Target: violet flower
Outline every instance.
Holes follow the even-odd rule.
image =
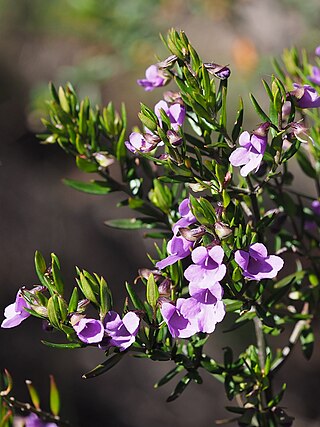
[[[312,74],[309,76],[307,76],[308,80],[309,80],[313,83],[317,85],[320,85],[320,68],[315,66],[313,66],[312,69]]]
[[[243,166],[240,170],[241,176],[246,177],[249,173],[253,171],[257,172],[260,166],[267,144],[267,134],[269,127],[269,123],[264,123],[250,136],[249,132],[246,131],[241,134],[239,138],[239,143],[241,147],[237,148],[229,157],[230,163],[234,166]]]
[[[180,103],[175,103],[169,106],[168,103],[163,100],[161,100],[155,105],[154,110],[154,111],[159,120],[160,127],[161,125],[162,127],[162,122],[160,112],[161,109],[163,109],[165,113],[169,118],[173,129],[178,130],[180,126],[182,126],[183,123],[185,118],[186,112],[185,106]]]
[[[3,328],[11,328],[20,325],[24,320],[30,316],[30,313],[25,310],[25,308],[30,309],[31,307],[28,302],[24,299],[22,295],[21,290],[18,290],[16,297],[15,302],[9,305],[5,308],[4,313],[5,318],[0,326]]]
[[[172,239],[168,241],[167,246],[167,251],[169,255],[164,259],[156,263],[156,267],[161,270],[168,266],[173,264],[179,260],[183,259],[190,255],[194,242],[188,240],[182,236],[177,236],[179,228],[183,228],[193,224],[197,221],[195,217],[192,213],[190,207],[190,202],[188,198],[186,198],[180,203],[179,208],[179,212],[181,217],[172,227],[174,235]]]
[[[156,267],[161,270],[168,266],[173,264],[179,260],[183,259],[190,255],[194,243],[189,241],[183,237],[174,235],[172,239],[168,241],[167,247],[167,251],[169,255],[164,259],[156,263]]]
[[[100,343],[104,336],[104,327],[101,321],[95,319],[83,318],[76,323],[73,327],[79,339],[83,342],[87,344],[91,344]]]
[[[138,85],[144,87],[145,91],[151,91],[155,88],[164,86],[167,83],[168,79],[159,68],[156,64],[152,64],[154,65],[149,66],[146,71],[145,74],[146,78],[137,80]]]
[[[210,74],[212,74],[216,77],[222,80],[228,79],[230,77],[231,71],[229,67],[228,66],[224,66],[214,63],[203,63],[204,66]]]
[[[193,297],[186,300],[185,299],[186,303],[182,306],[181,310],[181,314],[191,322],[192,324],[196,323],[197,332],[211,333],[215,330],[216,324],[222,321],[225,315],[225,308],[224,304],[221,300],[217,300],[215,303],[203,302]]]
[[[129,347],[135,342],[135,338],[137,334],[139,329],[140,319],[138,315],[134,312],[130,312],[126,313],[122,320],[117,312],[109,311],[106,316],[104,321],[105,325],[105,331],[107,336],[101,344],[101,348],[118,347],[122,351],[126,350]]]
[[[25,418],[24,419],[24,424],[22,424],[26,427],[58,427],[56,423],[53,423],[49,422],[49,423],[42,421],[35,413],[31,413]]]
[[[320,107],[320,97],[316,90],[311,86],[309,85],[301,85],[294,83],[293,86],[294,86],[294,90],[289,93],[293,96],[293,97],[298,107],[303,109],[306,108],[316,108]]]
[[[160,310],[164,320],[168,327],[169,331],[173,338],[188,338],[198,332],[197,323],[196,317],[192,317],[188,318],[182,314],[183,306],[190,304],[190,299],[178,298],[175,305],[170,302],[162,302]],[[197,315],[197,310],[194,314]]]
[[[320,56],[320,46],[317,46],[315,50],[315,55]]]
[[[283,268],[284,262],[279,256],[273,255],[268,255],[267,248],[261,243],[255,243],[249,246],[249,252],[242,250],[236,251],[235,255],[235,259],[236,263],[240,266],[243,271],[243,276],[249,279],[258,280],[272,278],[276,277],[277,273]]]
[[[311,208],[315,215],[320,216],[320,200],[314,200],[311,204]]]
[[[129,141],[125,141],[125,146],[126,144],[127,149],[133,153],[140,152],[144,153],[149,152],[156,148],[157,144],[158,146],[159,141],[158,139],[154,140],[151,134],[149,139],[148,134],[143,135],[140,133],[136,132],[132,132],[129,136]]]
[[[203,246],[200,246],[193,250],[191,256],[194,263],[189,266],[184,272],[184,276],[190,283],[190,285],[195,284],[199,287],[202,283],[206,288],[208,284],[218,282],[223,279],[226,273],[226,266],[222,264],[224,256],[224,252],[221,246],[217,245],[209,249]]]

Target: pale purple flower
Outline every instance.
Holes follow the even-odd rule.
[[[187,268],[184,273],[185,278],[190,282],[190,285],[195,284],[199,287],[202,283],[205,288],[210,284],[213,284],[222,280],[226,273],[226,267],[223,263],[224,253],[222,247],[217,245],[211,248],[207,248],[203,246],[200,246],[193,250],[191,256],[194,263]]]
[[[320,56],[320,46],[317,46],[315,50],[315,54],[318,56]]]
[[[169,106],[169,104],[163,100],[161,100],[155,105],[154,110],[155,113],[159,120],[160,127],[161,125],[162,127],[162,122],[160,112],[162,108],[167,116],[168,116],[171,123],[172,127],[174,130],[178,130],[180,126],[182,126],[183,123],[185,118],[186,112],[185,106],[180,103],[175,103]]]
[[[216,324],[222,321],[225,315],[225,308],[224,303],[220,300],[216,300],[215,303],[203,302],[202,295],[199,301],[197,298],[192,297],[186,300],[181,309],[181,314],[190,321],[191,324],[196,324],[197,332],[212,333],[215,329]]]
[[[58,424],[49,422],[49,423],[42,421],[36,414],[32,413],[30,413],[30,415],[25,418],[24,419],[24,426],[27,427],[57,427],[57,425]]]
[[[293,86],[294,86],[294,90],[290,92],[296,102],[296,105],[300,108],[304,109],[305,108],[316,108],[320,107],[320,97],[316,90],[312,86],[308,85],[301,85],[294,83]]]
[[[251,135],[246,131],[241,134],[239,138],[239,143],[241,147],[237,148],[229,157],[230,163],[234,166],[243,166],[240,170],[241,176],[246,177],[249,173],[253,171],[257,172],[260,166],[267,144],[267,134],[269,127],[269,123],[264,123]]]
[[[320,216],[320,200],[314,200],[311,204],[311,208],[315,215]]]
[[[25,310],[26,308],[29,309],[31,308],[28,302],[24,299],[22,295],[21,290],[19,290],[16,296],[15,302],[9,305],[5,308],[4,313],[5,318],[0,326],[3,328],[11,328],[20,325],[24,320],[30,316],[30,313]]]
[[[145,73],[146,78],[137,80],[138,85],[144,87],[145,91],[151,91],[155,88],[164,86],[167,82],[168,79],[159,68],[156,64],[155,64],[148,67]]]
[[[167,251],[169,255],[164,259],[156,263],[156,267],[161,270],[168,266],[173,264],[178,261],[185,258],[191,254],[191,249],[194,243],[189,241],[181,236],[176,236],[174,235],[172,239],[168,241],[167,247]]]
[[[309,80],[313,83],[317,85],[320,85],[320,68],[315,66],[313,66],[312,69],[312,74],[309,76],[307,76],[308,80]]]
[[[119,315],[119,314],[113,311],[109,311],[106,316],[104,321],[105,327],[105,331],[107,336],[102,344],[102,348],[105,344],[108,347],[118,347],[122,351],[126,350],[129,347],[135,342],[135,339],[139,329],[140,319],[138,315],[134,312],[130,312],[126,313],[122,320]]]
[[[196,316],[188,318],[181,313],[184,308],[184,306],[190,303],[189,299],[178,298],[175,305],[170,302],[162,302],[160,310],[164,320],[168,327],[169,331],[173,338],[188,338],[198,332]]]
[[[153,141],[153,139],[151,138],[146,137],[146,135],[142,135],[141,133],[136,132],[132,132],[129,136],[129,141],[125,141],[125,146],[126,144],[127,149],[133,153],[140,152],[144,153],[152,151],[157,146],[157,142]]]
[[[241,250],[236,251],[235,255],[235,259],[236,263],[240,266],[243,271],[244,277],[255,280],[260,280],[265,279],[272,278],[276,277],[277,273],[283,268],[284,262],[279,256],[273,255],[268,255],[267,248],[261,243],[255,243],[249,246],[249,252]]]
[[[179,228],[183,228],[193,224],[197,221],[195,217],[192,213],[190,207],[190,202],[188,197],[180,203],[179,208],[179,212],[181,217],[172,227],[174,235],[172,239],[168,241],[167,247],[167,251],[169,255],[164,259],[156,263],[156,267],[161,270],[168,266],[173,264],[179,260],[183,259],[190,255],[194,242],[188,240],[182,236],[177,236]]]
[[[173,231],[176,236],[177,232],[178,234],[179,228],[187,227],[197,222],[196,218],[193,214],[190,208],[190,202],[189,198],[185,198],[180,204],[178,210],[181,217],[173,226]]]
[[[91,344],[100,343],[104,336],[104,327],[101,321],[95,319],[87,318],[83,318],[73,326],[73,327],[79,339],[83,342],[87,344]]]

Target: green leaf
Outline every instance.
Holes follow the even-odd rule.
[[[113,302],[112,304],[112,295],[110,289],[108,285],[103,277],[101,277],[100,280],[100,317],[104,319],[105,315],[112,309]]]
[[[235,142],[238,138],[240,134],[242,127],[243,119],[244,115],[244,111],[243,102],[242,98],[240,97],[239,103],[239,107],[234,125],[232,132],[232,140]]]
[[[137,294],[133,287],[127,281],[126,284],[126,288],[133,305],[135,309],[140,310],[144,312],[145,310],[144,304]]]
[[[174,390],[167,399],[167,402],[171,402],[177,399],[183,392],[191,381],[190,373],[189,373],[183,377],[178,383]]]
[[[156,309],[157,303],[159,296],[159,292],[158,287],[155,281],[153,274],[151,273],[148,278],[147,285],[146,295],[147,301],[151,306],[153,309],[154,310]]]
[[[249,95],[254,108],[257,113],[262,119],[264,122],[268,122],[272,123],[271,119],[268,116],[262,109],[255,98],[251,93],[250,95]]]
[[[54,294],[54,290],[51,283],[50,279],[45,275],[47,270],[47,269],[44,257],[42,255],[39,251],[35,251],[35,267],[37,275],[42,285],[46,287],[49,291],[52,296]]]
[[[26,380],[26,383],[31,400],[34,407],[38,410],[40,409],[40,399],[39,395],[37,391],[30,380]]]
[[[59,313],[57,309],[57,307],[55,303],[55,295],[53,295],[53,296],[49,298],[47,307],[48,315],[49,320],[52,325],[53,326],[59,329],[60,327]]]
[[[317,174],[315,170],[310,161],[302,150],[301,149],[297,151],[296,156],[296,157],[301,168],[304,173],[309,177],[313,179],[315,179],[317,178]]]
[[[63,183],[69,187],[79,191],[91,194],[98,195],[105,195],[117,190],[112,184],[102,181],[92,181],[88,183],[84,182],[77,181],[72,179],[63,179]]]
[[[95,294],[92,287],[91,283],[87,279],[83,273],[81,272],[79,276],[80,280],[78,280],[78,283],[81,290],[83,294],[88,300],[97,305],[99,305]]]
[[[74,287],[69,303],[68,308],[68,312],[69,314],[77,311],[78,303],[79,300],[78,289],[77,287]]]
[[[308,324],[303,330],[300,336],[300,340],[302,348],[303,354],[308,361],[311,357],[313,352],[314,344],[314,334],[312,328]]]
[[[50,409],[52,414],[56,416],[58,416],[60,409],[60,397],[58,389],[55,382],[53,375],[50,375]]]
[[[80,157],[82,156],[77,156],[76,159],[76,164],[79,169],[84,172],[89,173],[97,172],[99,167],[97,163],[94,160],[90,160],[86,158]]]
[[[297,283],[302,281],[306,274],[306,271],[302,270],[289,275],[275,283],[274,288],[277,289],[287,286],[289,284]]]
[[[85,345],[81,343],[54,343],[43,340],[40,342],[45,345],[52,348],[63,349],[72,349],[84,347]]]
[[[82,378],[87,379],[96,377],[106,372],[112,368],[121,361],[124,356],[127,353],[124,351],[125,352],[117,353],[115,354],[99,365],[87,373],[82,376]]]
[[[119,229],[134,230],[146,228],[146,229],[159,228],[163,228],[162,224],[157,222],[154,218],[150,217],[142,217],[140,218],[117,219],[116,219],[105,221],[104,224],[109,227]]]
[[[64,290],[64,286],[60,271],[59,265],[57,263],[53,255],[55,254],[52,254],[52,274],[54,282],[55,287],[57,291],[60,295],[63,295]]]

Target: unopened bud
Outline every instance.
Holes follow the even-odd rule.
[[[165,278],[160,284],[158,287],[159,295],[163,297],[164,296],[170,296],[172,284],[172,282],[169,278]]]
[[[177,60],[178,59],[176,55],[171,55],[164,60],[158,63],[157,64],[158,68],[165,69],[169,68],[168,69],[172,68]]]
[[[95,159],[100,166],[104,168],[106,168],[112,164],[114,163],[115,159],[111,156],[106,153],[98,152],[100,153],[94,153],[93,155]]]
[[[228,237],[232,234],[232,229],[226,224],[220,221],[217,221],[214,226],[216,234],[220,239],[224,239]]]
[[[195,242],[196,241],[203,236],[206,232],[205,227],[201,226],[198,227],[193,229],[186,228],[188,227],[179,228],[179,231],[182,237],[187,240],[191,242]]]
[[[204,66],[210,74],[212,74],[216,77],[222,80],[229,78],[231,71],[229,67],[228,66],[224,66],[214,63],[204,63]]]
[[[253,131],[253,134],[259,137],[266,137],[268,133],[270,127],[270,123],[269,122],[265,122],[265,123],[260,124],[258,128],[257,129]]]
[[[183,138],[176,132],[172,130],[168,130],[167,132],[167,136],[170,143],[173,147],[174,148],[181,146],[183,142]]]
[[[223,189],[227,188],[232,178],[232,175],[230,171],[228,171],[225,176],[223,182],[222,187]]]
[[[144,133],[143,136],[144,140],[148,143],[153,145],[157,145],[161,140],[162,139],[158,136],[153,134],[148,133]]]
[[[145,278],[147,281],[151,274],[153,274],[155,281],[162,277],[161,272],[158,270],[153,270],[145,268],[140,268],[142,269],[138,269],[138,274],[139,274],[138,278]]]
[[[168,103],[171,104],[179,104],[184,105],[183,101],[179,92],[166,91],[163,95],[164,100]]]

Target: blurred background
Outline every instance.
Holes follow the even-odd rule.
[[[131,127],[137,122],[140,100],[152,107],[161,97],[161,90],[146,93],[136,85],[136,78],[142,78],[148,65],[167,55],[157,35],[172,27],[183,29],[204,60],[231,65],[229,105],[235,115],[239,94],[243,96],[247,107],[245,127],[250,131],[259,121],[249,107],[248,92],[253,92],[263,105],[261,78],[268,79],[272,71],[270,57],[280,55],[284,47],[304,46],[311,51],[320,43],[320,5],[318,0],[303,2],[296,0],[66,0],[46,1],[42,0],[0,0],[0,183],[0,278],[0,311],[14,299],[17,289],[23,285],[30,287],[37,281],[33,265],[34,252],[37,248],[47,257],[54,251],[60,258],[67,285],[72,289],[76,265],[104,276],[108,280],[120,309],[124,295],[124,281],[136,277],[138,267],[149,266],[145,249],[152,251],[152,245],[137,232],[112,231],[103,225],[103,221],[126,213],[113,207],[122,196],[90,196],[75,192],[62,184],[61,178],[87,179],[57,147],[40,145],[34,134],[42,130],[39,118],[44,115],[48,81],[52,80],[57,86],[70,80],[82,96],[89,96],[93,102],[104,105],[112,99],[117,106],[126,101]],[[223,386],[207,375],[203,386],[191,385],[178,401],[168,404],[164,402],[175,383],[153,391],[153,385],[171,366],[169,362],[158,363],[130,358],[102,377],[82,381],[81,375],[103,359],[103,354],[93,349],[61,351],[47,348],[40,343],[40,339],[51,339],[36,319],[29,319],[14,330],[0,330],[0,368],[8,368],[15,380],[17,397],[22,400],[27,398],[24,380],[31,377],[45,399],[48,395],[49,373],[54,374],[61,390],[64,414],[77,427],[101,426],[124,427],[168,426],[183,427],[214,425],[214,420],[228,416],[223,408],[226,403]],[[298,348],[279,379],[288,383],[284,404],[296,417],[295,426],[319,426],[320,408],[318,404],[320,369],[320,351],[317,347],[310,363],[305,363]],[[225,323],[220,326],[208,345],[208,351],[220,361],[223,347],[232,339],[222,331],[228,328]],[[234,347],[240,352],[251,339],[252,330],[244,330],[232,337]]]

